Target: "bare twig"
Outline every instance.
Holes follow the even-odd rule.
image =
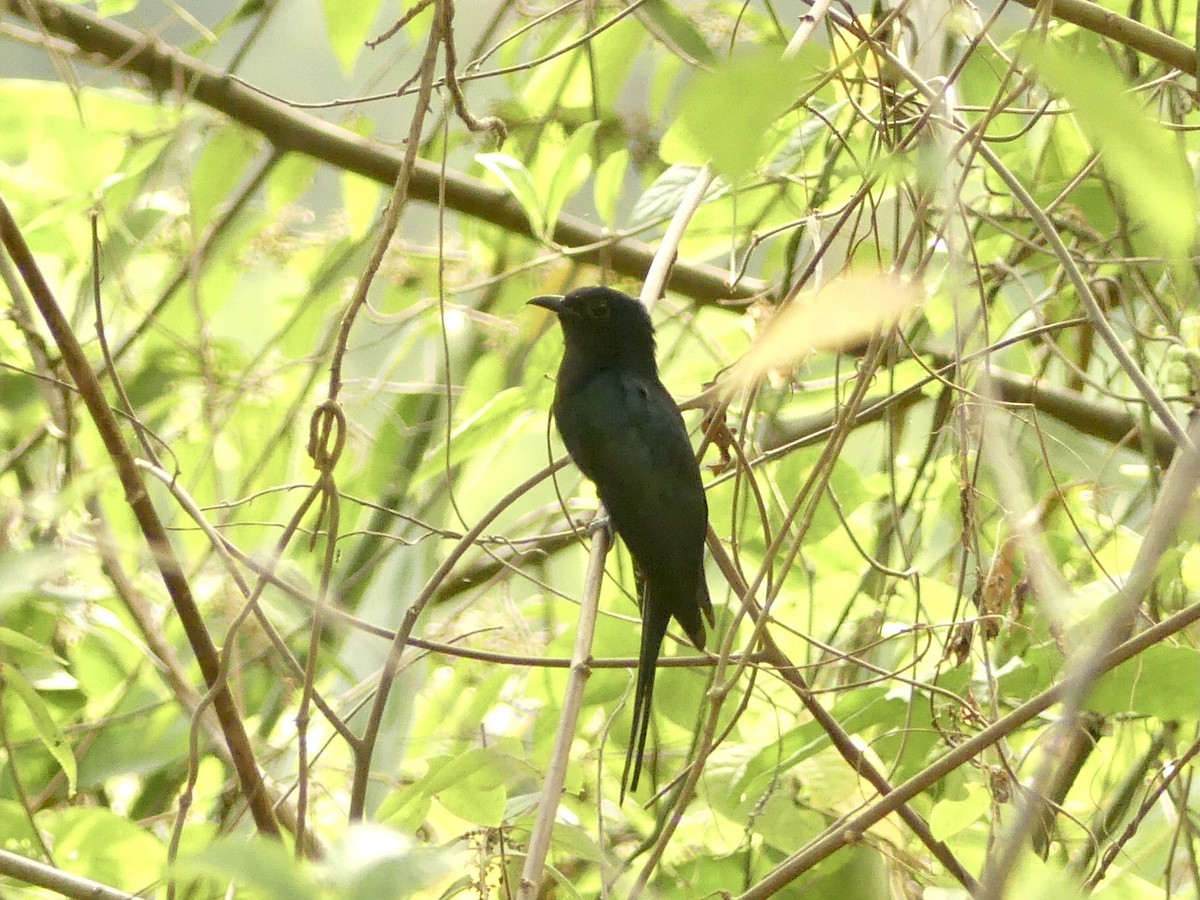
[[[519,900],[534,900],[539,894],[547,854],[556,818],[582,702],[583,691],[591,672],[591,650],[604,574],[604,567],[611,540],[607,526],[594,528],[575,643],[571,659],[570,673],[559,716],[559,722],[525,858],[518,896]]]
[[[245,800],[249,804],[260,833],[279,837],[278,823],[265,793],[254,752],[231,693],[225,685],[219,685],[220,660],[168,535],[152,503],[124,437],[84,352],[40,271],[4,200],[0,197],[0,242],[13,260],[45,322],[97,428],[125,490],[126,499],[151,550],[152,557],[177,612],[207,683],[215,690],[214,705],[234,763]]]

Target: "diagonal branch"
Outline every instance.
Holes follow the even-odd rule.
[[[402,163],[402,154],[261,94],[171,46],[77,6],[51,0],[30,0],[16,6],[15,12],[55,36],[69,40],[85,53],[146,79],[155,90],[168,94],[184,83],[195,100],[262,134],[277,150],[299,152],[391,187],[395,182]],[[411,173],[410,198],[435,205],[444,196],[445,207],[529,238],[537,239],[525,214],[509,193],[419,158]],[[560,215],[550,240],[568,249],[572,258],[597,264],[603,261],[619,274],[641,279],[653,260],[654,249],[641,241],[613,236],[576,216]],[[724,299],[747,299],[767,291],[767,284],[743,277],[735,287],[728,286],[725,272],[709,265],[676,263],[667,287],[698,302],[711,303]]]
[[[173,546],[155,508],[115,416],[105,398],[97,377],[70,325],[54,297],[6,204],[0,197],[0,244],[13,260],[46,324],[95,424],[124,489],[126,499],[149,546],[154,564],[158,569],[206,681],[212,691],[214,707],[232,757],[243,794],[261,834],[279,837],[279,827],[263,784],[254,752],[231,692],[220,676],[219,658]]]

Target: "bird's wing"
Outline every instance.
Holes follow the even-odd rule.
[[[645,575],[678,583],[681,589],[695,590],[696,578],[702,579],[703,545],[707,522],[707,507],[700,474],[681,414],[662,383],[629,373],[601,370],[580,386],[567,407],[556,410],[564,437],[572,435],[567,448],[584,473],[593,480],[617,530]]]

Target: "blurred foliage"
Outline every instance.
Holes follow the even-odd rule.
[[[547,421],[561,338],[527,298],[605,279],[636,294],[640,285],[579,261],[552,237],[564,214],[588,221],[598,236],[657,241],[705,162],[718,174],[680,244],[679,266],[709,263],[770,286],[755,302],[702,303],[672,292],[655,309],[662,377],[678,398],[692,397],[744,354],[794,288],[806,294],[848,272],[894,271],[921,290],[923,309],[875,341],[771,369],[732,399],[725,445],[704,455],[713,529],[769,614],[769,632],[864,755],[896,785],[1062,677],[1067,659],[1102,623],[1153,519],[1165,461],[1161,425],[1083,310],[1062,258],[997,172],[1002,165],[1029,190],[1136,364],[1182,422],[1200,372],[1200,324],[1195,305],[1195,97],[1181,73],[1099,34],[1052,20],[1040,44],[1028,42],[1026,14],[986,21],[967,5],[824,19],[795,54],[793,6],[709,1],[642,5],[458,3],[455,25],[466,102],[507,123],[506,142],[471,132],[436,92],[420,157],[513,198],[534,237],[452,210],[410,202],[341,359],[347,442],[333,472],[341,500],[335,547],[325,556],[330,520],[309,509],[295,535],[285,530],[316,473],[307,451],[312,410],[327,397],[336,333],[374,244],[390,186],[296,153],[274,154],[264,136],[188,97],[95,79],[97,61],[53,43],[59,78],[0,80],[0,189],[134,442],[191,496],[234,554],[221,553],[162,482],[148,488],[171,533],[280,808],[301,802],[320,860],[257,837],[232,771],[193,711],[206,688],[111,463],[8,260],[0,333],[0,848],[140,896],[224,897],[349,898],[515,896],[566,687],[595,493],[572,467],[535,483],[491,522],[450,573],[431,583],[446,554],[505,496],[563,452]],[[660,673],[647,779],[655,791],[617,805],[633,669],[599,664],[589,676],[540,897],[629,896],[644,865],[653,897],[734,896],[876,795],[756,648],[739,596],[714,565],[709,574],[720,625],[710,650],[752,655],[721,705],[695,799],[676,811],[670,793],[709,720],[713,665],[668,667]],[[1090,699],[1091,734],[1012,879],[1013,896],[1057,896],[1120,883],[1123,896],[1196,895],[1197,632],[1188,627],[1099,678]],[[921,792],[910,805],[975,876],[1035,771],[1056,753],[1053,707]],[[779,891],[781,897],[965,896],[963,888],[900,818],[889,817]],[[359,96],[387,93],[414,75],[431,25],[427,9],[370,54],[393,6],[325,0],[328,50]],[[395,628],[424,587],[434,592],[408,646],[373,756],[365,826],[347,822],[354,752],[325,715],[310,707],[302,766],[298,714],[312,651],[313,691],[359,733]],[[258,28],[290,28],[297,4],[248,2],[179,43],[178,51],[214,60],[255,56]],[[620,547],[610,557],[593,659],[635,658],[638,644],[632,570]],[[1200,562],[1189,531],[1167,547],[1138,628],[1196,603]],[[325,119],[358,135],[404,132],[414,107],[408,97],[320,110]],[[1021,534],[1030,532],[1069,591],[1066,619],[1046,609]],[[92,291],[91,213],[99,219],[102,324],[116,373],[105,370]],[[1192,43],[1190,9],[1166,4],[1151,25]],[[99,8],[136,27],[169,14],[128,1]],[[0,867],[3,896],[51,896]],[[271,571],[252,618],[231,567],[250,585]],[[670,814],[680,818],[661,857],[645,853]],[[37,26],[0,27],[0,45],[35,40]],[[329,611],[314,642],[314,604],[327,581]]]

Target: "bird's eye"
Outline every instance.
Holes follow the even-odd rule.
[[[600,320],[608,318],[610,312],[608,302],[604,299],[600,298],[591,301],[587,304],[586,311],[589,317],[595,319]]]

